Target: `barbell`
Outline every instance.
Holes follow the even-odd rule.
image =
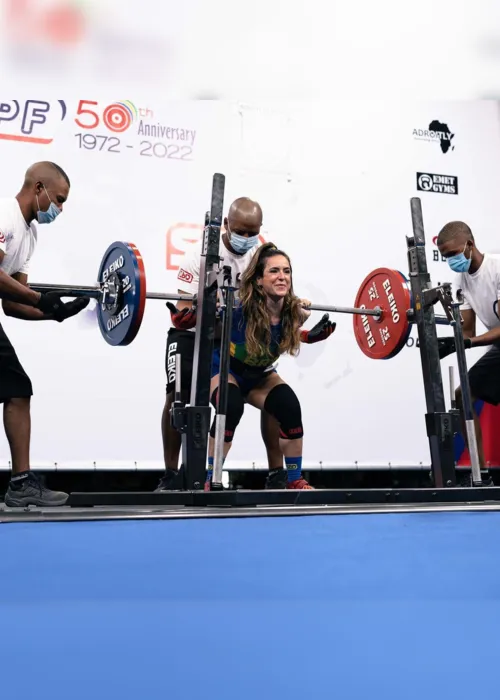
[[[97,318],[101,333],[106,342],[113,346],[126,346],[134,340],[142,324],[146,299],[172,301],[193,301],[193,295],[148,292],[146,288],[146,276],[143,258],[134,243],[114,242],[106,250],[99,267],[96,285],[65,285],[45,283],[34,283],[29,286],[39,292],[57,291],[64,297],[90,297],[97,301]],[[409,282],[401,272],[387,268],[377,268],[364,279],[357,293],[354,306],[348,307],[311,304],[311,310],[333,313],[344,313],[353,315],[354,333],[358,345],[365,355],[373,359],[388,359],[395,356],[405,345],[410,332],[414,313]],[[436,316],[436,323],[448,324],[447,316]]]

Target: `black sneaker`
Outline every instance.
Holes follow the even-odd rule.
[[[270,470],[266,479],[265,485],[265,489],[277,490],[278,489],[287,489],[287,471],[283,468],[281,469],[274,469]]]
[[[53,491],[45,487],[42,479],[34,473],[30,471],[27,477],[18,481],[10,482],[8,489],[5,495],[5,505],[9,507],[26,507],[31,505],[45,507],[51,507],[64,506],[68,499],[69,495],[63,492]]]
[[[154,492],[157,493],[167,491],[178,491],[183,490],[184,469],[182,464],[178,471],[170,469],[166,470]]]

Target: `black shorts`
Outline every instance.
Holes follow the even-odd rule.
[[[3,403],[9,399],[16,398],[26,398],[31,397],[33,393],[31,381],[20,363],[16,353],[13,347],[1,325],[0,326],[0,403]]]
[[[500,347],[496,346],[492,346],[478,361],[469,371],[469,381],[471,392],[473,398],[482,400],[489,404],[498,405],[500,402]]]

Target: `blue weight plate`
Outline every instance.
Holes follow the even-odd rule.
[[[99,303],[97,309],[98,323],[103,337],[107,343],[113,346],[124,346],[130,344],[135,338],[140,328],[144,312],[146,297],[146,281],[144,263],[140,253],[134,244],[123,242],[114,242],[108,247],[99,267],[98,278],[98,285],[105,283],[111,273],[117,273],[122,283],[122,302],[114,315],[107,309],[105,304]]]

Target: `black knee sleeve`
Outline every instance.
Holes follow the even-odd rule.
[[[244,411],[244,400],[240,388],[234,384],[229,383],[228,388],[227,408],[225,432],[224,442],[231,442],[235,431],[240,421]],[[217,402],[217,397],[218,387],[213,392],[211,398],[212,405],[216,408]],[[215,416],[210,431],[210,436],[215,439]]]
[[[281,384],[271,389],[265,401],[264,408],[268,413],[274,416],[280,425],[280,436],[285,439],[299,439],[303,437],[303,431],[300,402],[292,389],[286,384]]]

